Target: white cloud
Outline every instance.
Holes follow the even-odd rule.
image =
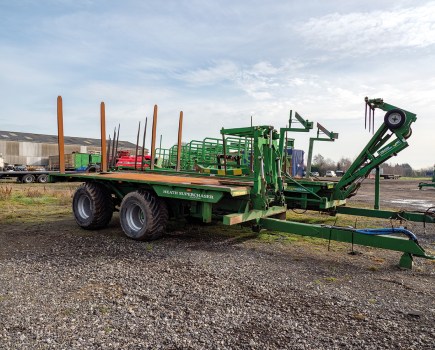
[[[365,54],[379,50],[390,50],[400,48],[421,48],[435,44],[435,3],[431,2],[421,6],[387,11],[357,12],[343,14],[337,13],[330,14],[320,17],[313,17],[296,29],[311,47],[334,52],[340,52],[346,55],[354,55]]]
[[[212,85],[226,81],[233,80],[238,76],[240,70],[235,63],[228,61],[224,61],[215,63],[207,68],[197,69],[184,73],[174,75],[186,83],[198,86],[207,85]]]

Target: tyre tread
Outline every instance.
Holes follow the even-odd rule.
[[[91,230],[98,229],[102,228],[107,226],[111,219],[113,215],[114,207],[112,199],[110,194],[104,186],[97,183],[85,183],[78,188],[76,192],[77,193],[80,191],[85,191],[89,196],[93,205],[94,209],[92,215],[92,221],[88,224],[84,226],[79,223],[82,228]]]

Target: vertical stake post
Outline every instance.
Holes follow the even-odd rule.
[[[135,155],[134,169],[137,170],[137,161],[138,155],[139,141],[141,125],[139,120],[139,124],[138,128],[136,144]]]
[[[112,144],[111,146],[112,141],[111,143],[111,137],[109,132],[109,136],[107,152],[108,168],[112,167],[111,166],[111,159],[110,155]]]
[[[179,122],[178,134],[177,153],[177,160],[176,171],[180,171],[181,167],[181,150],[182,134],[183,116],[183,111],[180,111]]]
[[[57,111],[58,133],[58,141],[59,163],[59,170],[61,174],[65,173],[65,164],[64,137],[63,116],[63,110],[62,97],[58,95],[57,102]]]
[[[144,169],[145,157],[145,142],[146,138],[147,124],[147,116],[145,120],[144,131],[143,137],[142,150],[142,156],[141,167],[141,171],[145,170]]]
[[[110,159],[108,161],[109,167],[115,166],[116,165],[115,156],[115,143],[117,135],[116,131],[116,127],[115,126],[114,131],[113,138],[112,149],[110,153]]]
[[[374,209],[380,209],[380,169],[378,165],[375,169],[375,198]]]
[[[154,161],[156,153],[155,147],[156,139],[157,118],[158,109],[157,105],[154,106],[153,119],[152,131],[151,150],[151,158],[150,169],[153,170],[154,170]]]
[[[100,117],[101,137],[101,172],[107,172],[107,161],[106,154],[107,156],[106,143],[106,132],[105,111],[105,106],[104,102],[101,102],[100,109]]]
[[[254,158],[253,143],[253,139],[251,136],[250,141],[250,172],[253,173],[254,171]],[[251,129],[253,126],[253,118],[251,114]]]
[[[115,167],[116,165],[116,161],[118,154],[118,147],[120,132],[120,123],[118,126],[118,131],[116,135],[116,140],[114,156],[113,160],[114,164]]]
[[[226,149],[226,145],[225,134],[222,134],[223,145],[224,161],[224,175],[228,174],[227,173],[227,162]]]

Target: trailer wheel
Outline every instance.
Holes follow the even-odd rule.
[[[412,130],[410,127],[409,130],[404,136],[404,138],[405,140],[409,138],[412,134]]]
[[[134,191],[125,196],[121,204],[120,211],[120,220],[121,226],[125,234],[130,238],[137,240],[153,240],[161,237],[164,233],[168,216],[168,210],[165,202],[146,191]]]
[[[404,124],[406,120],[406,116],[404,112],[402,110],[398,109],[394,109],[389,111],[385,114],[384,121],[386,125],[390,130],[394,130],[399,128]]]
[[[96,183],[85,183],[78,188],[75,193],[73,199],[73,210],[76,222],[81,227],[89,230],[102,228],[108,225],[112,217],[114,209],[114,205],[110,194],[104,186]]]
[[[35,182],[35,176],[31,174],[24,174],[26,175],[22,176],[21,181],[23,183],[31,183]]]
[[[48,181],[48,175],[46,174],[42,174],[38,176],[36,180],[37,180],[38,183],[47,183]]]

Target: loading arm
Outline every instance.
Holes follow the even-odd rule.
[[[365,147],[340,180],[334,190],[334,199],[344,199],[350,197],[355,194],[361,183],[370,173],[375,168],[397,154],[408,146],[406,139],[410,137],[412,133],[411,124],[416,121],[416,114],[386,103],[381,98],[371,99],[365,98],[366,107],[374,113],[374,109],[380,109],[386,112],[384,117],[384,121]]]

